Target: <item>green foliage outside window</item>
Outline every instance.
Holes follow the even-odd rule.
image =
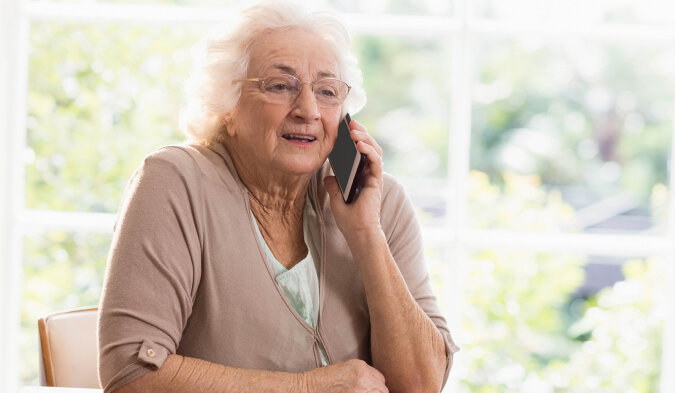
[[[668,311],[667,264],[662,259],[631,260],[622,267],[625,279],[587,299],[575,297],[575,291],[583,282],[587,256],[568,253],[534,252],[526,250],[479,250],[472,254],[466,264],[464,280],[466,306],[462,311],[462,324],[458,335],[467,338],[457,356],[465,358],[466,369],[457,372],[464,392],[479,393],[525,393],[638,392],[643,393],[658,392],[663,324]],[[494,205],[498,214],[484,215],[481,225],[487,228],[496,226],[500,220],[507,222],[515,220],[524,227],[538,231],[559,231],[561,223],[574,222],[574,211],[561,200],[557,192],[546,192],[542,190],[536,177],[507,174],[502,188],[488,183],[486,174],[474,171],[468,198],[473,212],[480,212]]]
[[[539,174],[543,187],[560,190],[565,201],[579,209],[624,195],[632,215],[653,220],[656,227],[663,229],[665,216],[654,214],[649,200],[653,187],[668,182],[667,162],[671,143],[673,123],[673,80],[671,70],[674,64],[667,46],[658,44],[612,43],[574,38],[549,40],[534,35],[517,39],[478,40],[475,50],[476,69],[472,123],[471,167],[489,174],[494,183],[502,183],[502,173]],[[514,223],[497,223],[501,227],[525,230]],[[577,226],[568,230],[581,231],[583,227]]]
[[[76,25],[45,22],[35,22],[31,30],[31,50],[28,101],[28,146],[26,172],[26,208],[74,211],[116,212],[126,181],[145,155],[166,144],[181,142],[184,138],[177,128],[179,111],[182,100],[183,84],[190,67],[189,47],[207,30],[207,26],[173,28],[169,26],[128,24]]]

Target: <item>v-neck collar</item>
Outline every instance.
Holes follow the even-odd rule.
[[[307,254],[303,259],[296,263],[294,265],[291,269],[286,268],[274,255],[261,233],[258,223],[251,211],[251,216],[258,238],[269,261],[274,266],[271,266],[274,271],[274,275],[276,278],[279,274],[291,271],[301,264],[306,263],[307,259],[311,259],[311,252],[308,243],[306,223],[307,218],[306,209],[311,208],[307,205],[308,201],[306,197],[305,201],[305,205],[303,208],[303,239],[307,248]],[[318,282],[318,275],[317,280]]]
[[[310,179],[310,183],[307,191],[308,195],[306,202],[312,204],[312,213],[316,215],[317,225],[314,229],[319,233],[309,233],[310,237],[318,237],[318,244],[313,248],[314,242],[310,240],[308,247],[310,254],[314,248],[316,252],[313,256],[318,277],[319,293],[319,309],[315,328],[309,325],[297,312],[290,303],[276,281],[272,271],[264,259],[264,252],[257,241],[260,256],[259,261],[265,265],[271,284],[275,286],[278,294],[299,323],[308,331],[314,335],[315,339],[324,348],[327,359],[330,364],[332,357],[329,348],[325,345],[321,329],[321,322],[325,297],[323,296],[325,285],[326,244],[325,215],[324,209],[330,209],[327,192],[323,189],[322,179],[331,173],[330,166],[326,162]],[[251,234],[255,236],[255,229],[252,220],[252,212],[249,199],[248,190],[239,177],[233,162],[227,151],[222,143],[216,143],[207,147],[221,157],[230,175],[225,177],[221,174],[221,178],[229,188],[238,187],[249,218]]]

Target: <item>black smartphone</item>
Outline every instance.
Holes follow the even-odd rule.
[[[362,175],[367,161],[367,156],[357,151],[356,146],[350,135],[349,123],[351,120],[349,114],[346,114],[345,118],[341,121],[338,127],[337,137],[333,149],[329,155],[329,161],[335,175],[344,200],[348,204],[352,202],[357,198],[361,188]]]

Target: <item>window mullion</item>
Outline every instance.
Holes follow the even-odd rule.
[[[470,92],[471,78],[469,36],[467,28],[466,18],[462,18],[462,28],[451,36],[450,43],[451,47],[450,72],[450,94],[448,150],[448,165],[445,214],[445,231],[449,239],[446,261],[445,274],[445,280],[448,285],[443,286],[452,293],[445,293],[446,299],[459,299],[461,292],[458,272],[461,267],[461,246],[458,241],[465,219],[464,215],[468,176],[469,158],[471,99]],[[452,311],[457,315],[447,315],[454,325],[459,322],[459,304],[457,303]]]
[[[89,2],[69,3],[44,1],[25,1],[24,6],[25,13],[32,20],[52,20],[62,22],[89,23],[95,23],[103,21],[118,22],[197,23],[203,22],[228,23],[232,21],[234,13],[231,8],[219,7],[202,7],[141,4],[101,3]]]
[[[465,248],[459,240],[465,223],[465,208],[468,186],[469,160],[469,150],[471,134],[471,95],[472,71],[471,73],[472,51],[469,24],[470,1],[465,0],[456,0],[455,14],[460,22],[459,30],[451,33],[450,40],[450,94],[448,144],[447,179],[444,232],[447,236],[443,272],[443,289],[440,295],[449,306],[446,317],[456,339],[460,339],[461,313],[463,301],[463,278],[464,274]],[[452,378],[445,390],[452,391],[459,389],[458,381]]]
[[[0,326],[0,391],[15,392],[18,384],[18,349],[20,325],[20,291],[22,271],[22,234],[18,215],[23,211],[24,195],[24,171],[22,154],[25,149],[25,126],[28,54],[28,20],[22,16],[20,0],[5,0],[0,7],[0,55],[4,60],[0,69],[0,112],[0,268],[0,313],[3,317]]]
[[[40,232],[53,230],[57,231],[74,232],[97,233],[112,234],[116,218],[116,214],[110,213],[77,212],[48,211],[40,210],[26,210],[21,218],[20,224],[26,233],[34,231]]]
[[[624,42],[675,42],[675,26],[655,26],[643,24],[595,23],[581,26],[569,23],[541,23],[506,21],[501,21],[483,18],[473,18],[470,22],[469,30],[482,35],[491,35],[501,37],[505,35],[518,36],[538,36],[570,38],[575,37],[587,39],[603,39]]]
[[[673,188],[675,187],[675,169],[673,165],[673,160],[675,160],[675,115],[673,121],[673,131],[671,134],[671,148],[669,162],[669,183],[668,188],[669,192],[668,215],[668,236],[669,254],[667,258],[669,277],[668,293],[665,298],[670,300],[667,305],[669,311],[664,328],[663,341],[663,347],[660,378],[660,393],[673,392],[675,388],[675,375],[672,371],[675,367],[675,304],[673,301],[675,298],[675,192]],[[675,97],[675,84],[672,91]]]
[[[669,250],[668,238],[664,237],[649,236],[633,234],[629,235],[608,234],[527,232],[495,229],[485,230],[465,229],[462,234],[460,241],[471,249],[487,249],[491,248],[504,249],[528,249],[533,251],[582,253],[586,254],[612,256],[629,258],[639,256],[665,256]]]

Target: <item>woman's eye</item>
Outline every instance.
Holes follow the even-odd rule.
[[[320,95],[328,97],[335,97],[336,95],[335,91],[332,89],[322,88],[324,89],[319,89],[319,91],[318,91]]]
[[[266,90],[269,91],[273,91],[278,92],[291,90],[289,85],[282,83],[275,83],[267,86]]]

